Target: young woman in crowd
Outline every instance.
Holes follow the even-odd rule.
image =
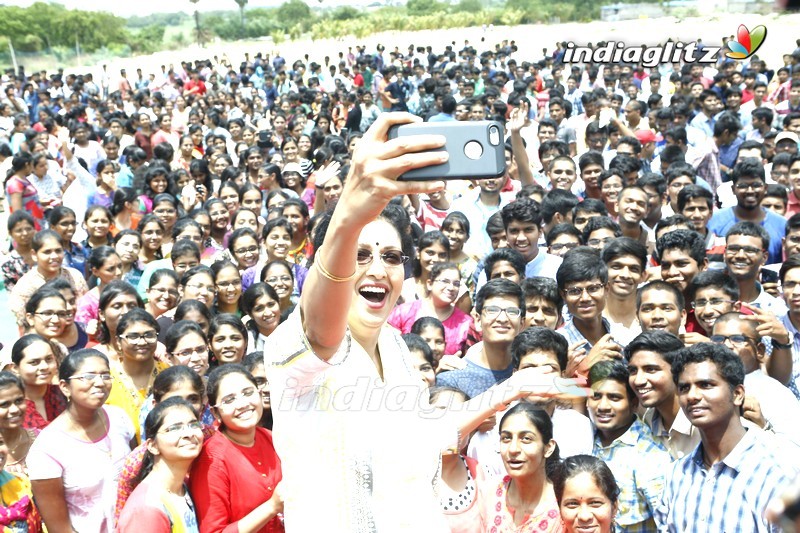
[[[173,325],[166,334],[164,342],[170,362],[175,366],[187,366],[201,376],[206,376],[209,369],[209,350],[207,337],[204,331],[197,323],[183,319]]]
[[[104,246],[93,249],[88,259],[87,265],[89,277],[89,284],[93,287],[78,299],[75,319],[78,323],[85,324],[90,334],[95,334],[97,330],[98,308],[100,292],[112,281],[120,280],[122,276],[122,261],[115,249],[109,246]]]
[[[226,181],[221,184],[217,196],[223,203],[226,207],[231,217],[238,209],[240,205],[240,201],[239,201],[241,192],[239,187],[234,181]]]
[[[159,269],[154,272],[150,279],[147,291],[147,302],[145,306],[146,311],[157,319],[166,312],[175,308],[178,302],[179,297],[179,293],[178,289],[179,281],[177,274],[172,270],[168,269]]]
[[[120,187],[114,192],[114,196],[110,211],[113,217],[110,232],[113,236],[125,229],[136,229],[142,216],[136,210],[135,205],[137,201],[137,197],[134,189],[127,187]]]
[[[34,226],[37,231],[44,227],[44,211],[39,199],[39,194],[37,190],[28,180],[28,176],[32,173],[33,165],[32,155],[24,150],[13,156],[10,169],[4,183],[5,193],[11,213],[22,210],[27,212],[34,218]]]
[[[142,246],[139,251],[138,260],[144,265],[156,260],[163,258],[161,250],[162,244],[165,234],[165,226],[155,214],[145,215],[140,222],[138,230],[142,238]]]
[[[76,270],[62,266],[63,256],[63,248],[60,235],[50,229],[36,233],[32,241],[32,247],[36,257],[36,267],[23,275],[14,287],[9,297],[9,307],[17,318],[18,325],[22,328],[26,327],[25,316],[25,306],[29,298],[42,286],[48,281],[59,278],[67,280],[75,290],[78,297],[82,295],[88,290],[84,276]]]
[[[97,335],[98,344],[94,347],[113,361],[120,361],[122,355],[118,348],[117,340],[118,332],[118,325],[121,318],[131,310],[144,307],[143,301],[134,288],[129,283],[122,281],[111,281],[100,294],[98,305],[98,313],[99,329]]]
[[[254,211],[243,206],[234,213],[232,217],[231,224],[232,231],[234,232],[239,229],[249,229],[257,233],[259,228],[259,218]]]
[[[441,230],[448,240],[450,245],[450,260],[457,264],[461,275],[461,279],[465,289],[460,292],[460,297],[464,294],[471,294],[473,291],[473,278],[478,265],[474,258],[465,252],[463,248],[469,238],[471,229],[468,218],[460,212],[455,211],[447,215],[442,223]],[[468,304],[471,308],[471,299]]]
[[[162,223],[164,227],[163,235],[161,243],[161,257],[168,257],[170,253],[173,243],[173,231],[178,219],[178,203],[174,196],[170,194],[162,194],[155,196],[153,203],[153,213]]]
[[[444,326],[436,317],[419,317],[411,326],[410,333],[419,335],[430,346],[437,364],[445,354],[446,340],[446,334]]]
[[[243,273],[248,269],[257,265],[260,258],[260,247],[257,233],[253,230],[249,228],[241,228],[234,231],[230,236],[227,253],[229,259],[235,263],[241,273]]]
[[[107,207],[96,205],[88,208],[84,216],[83,227],[87,234],[87,238],[81,243],[85,253],[90,253],[93,248],[100,246],[109,245],[113,245],[113,239],[110,233],[110,229],[113,217]]]
[[[427,295],[421,299],[404,303],[394,308],[388,319],[389,323],[401,330],[402,333],[409,333],[416,320],[422,315],[435,315],[437,319],[441,321],[444,328],[446,341],[445,354],[451,355],[464,352],[464,347],[472,322],[472,317],[456,307],[456,303],[462,283],[460,273],[456,264],[447,262],[434,264],[430,271],[430,277],[426,285]]]
[[[40,429],[25,427],[24,422],[29,408],[29,403],[25,396],[24,384],[18,375],[4,370],[0,375],[0,437],[2,441],[0,448],[6,448],[0,461],[5,464],[3,470],[27,480],[28,472],[26,461],[29,450],[39,433]],[[2,512],[0,512],[0,519],[2,519]]]
[[[555,468],[553,476],[553,487],[559,506],[565,533],[578,533],[586,531],[601,533],[611,533],[615,532],[614,517],[616,515],[620,490],[611,470],[601,459],[587,455],[578,455],[567,458]]]
[[[113,246],[121,260],[122,268],[122,279],[135,286],[138,285],[143,273],[145,265],[142,263],[139,255],[142,248],[143,242],[141,234],[135,230],[122,230],[114,236]]]
[[[217,313],[229,313],[239,315],[241,312],[239,308],[239,300],[242,294],[242,278],[236,265],[229,261],[222,261],[213,264],[211,268],[214,275],[214,282],[217,293],[214,310]]]
[[[66,301],[61,293],[53,289],[39,289],[28,301],[25,308],[27,325],[26,332],[37,334],[52,342],[63,333],[69,313],[67,309]],[[64,355],[66,351],[65,346],[59,345],[60,355]]]
[[[10,252],[0,261],[0,270],[6,290],[11,291],[19,279],[27,272],[36,265],[35,254],[32,247],[32,241],[35,234],[34,219],[27,211],[16,211],[8,217],[7,229],[11,242]]]
[[[169,188],[169,182],[167,176],[169,170],[159,165],[153,165],[148,170],[146,174],[143,194],[138,197],[138,201],[137,212],[142,215],[148,214],[152,212],[154,207],[153,199],[158,195],[167,192]]]
[[[203,441],[203,426],[191,404],[180,398],[170,398],[158,404],[148,415],[144,426],[150,436],[146,442],[146,450],[140,474],[141,481],[128,498],[119,518],[119,531],[142,528],[154,533],[170,533],[178,529],[189,531],[197,528],[195,508],[184,481],[194,461],[200,453]]]
[[[117,351],[120,355],[119,361],[111,363],[112,389],[106,403],[122,408],[130,418],[134,426],[137,443],[140,436],[139,413],[146,397],[150,394],[155,377],[169,365],[155,359],[159,328],[154,318],[142,309],[136,308],[123,315],[119,321],[115,342]]]
[[[201,531],[221,531],[232,526],[239,531],[258,531],[266,533],[275,533],[285,531],[278,515],[283,509],[278,486],[282,476],[280,461],[273,446],[271,432],[258,426],[264,409],[257,384],[248,371],[239,364],[226,364],[212,371],[208,381],[207,394],[214,415],[220,425],[219,431],[206,442],[200,455],[192,467],[189,478],[191,493],[195,503]]]
[[[62,333],[53,339],[65,347],[67,352],[71,352],[80,349],[85,348],[89,342],[89,336],[86,331],[84,326],[76,321],[75,318],[78,308],[77,303],[78,299],[74,288],[64,279],[58,278],[45,284],[41,290],[55,290],[59,292],[65,300],[67,313]]]
[[[243,359],[247,345],[247,341],[248,337],[247,330],[239,317],[233,314],[219,314],[212,318],[208,337],[210,342],[211,353],[214,357],[217,364],[221,364],[239,363]]]
[[[271,431],[273,422],[271,407],[271,399],[269,385],[267,381],[264,363],[264,354],[260,351],[248,353],[243,360],[242,364],[252,375],[258,387],[261,398],[263,410],[262,416],[260,422],[260,426]]]
[[[97,169],[97,178],[96,183],[97,189],[89,199],[89,206],[111,207],[113,201],[114,192],[117,187],[116,181],[118,173],[120,172],[120,167],[117,162],[105,159],[98,162]]]
[[[424,298],[428,293],[427,285],[430,278],[431,269],[435,263],[450,262],[450,247],[448,238],[441,231],[432,231],[424,234],[419,238],[417,249],[417,257],[414,261],[413,268],[413,277],[405,280],[401,294],[402,302],[410,302]]]
[[[62,205],[51,209],[48,215],[48,219],[49,227],[54,231],[59,234],[64,252],[64,266],[72,268],[82,273],[86,273],[85,262],[86,264],[86,254],[81,245],[71,242],[77,227],[77,222],[75,212],[71,209]]]
[[[281,313],[287,312],[293,307],[296,302],[295,294],[295,281],[292,267],[286,261],[278,260],[269,262],[262,270],[261,275],[261,281],[266,283],[272,287],[279,298]]]
[[[24,386],[25,408],[21,416],[21,427],[37,431],[45,428],[53,420],[65,410],[67,404],[66,399],[58,386],[53,384],[58,372],[58,352],[48,340],[36,334],[28,334],[16,341],[12,347],[11,357],[15,370]],[[17,447],[13,444],[21,442],[10,438],[14,435],[8,434],[5,442],[12,442],[12,455],[16,456],[13,452]]]
[[[280,321],[280,308],[279,297],[273,288],[265,283],[256,283],[248,288],[241,297],[241,310],[249,319],[245,324],[248,332],[247,353],[262,350],[267,337],[274,331]]]
[[[227,241],[230,219],[230,215],[224,203],[216,197],[205,203],[205,208],[208,212],[210,219],[210,237],[207,245],[219,252],[225,250],[225,245]]]
[[[71,353],[61,364],[59,371],[59,386],[69,402],[67,409],[39,434],[28,455],[27,462],[34,496],[45,525],[50,532],[90,531],[109,532],[113,529],[109,519],[113,510],[117,479],[124,459],[130,451],[135,435],[133,424],[123,410],[110,405],[104,405],[110,393],[112,380],[108,361],[102,353],[90,348]]]

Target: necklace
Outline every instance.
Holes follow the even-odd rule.
[[[22,435],[18,436],[16,444],[13,447],[8,445],[8,449],[11,455],[16,458],[16,452],[19,447],[23,444],[30,442],[30,436],[26,430],[22,428]]]

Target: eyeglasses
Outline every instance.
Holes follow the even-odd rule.
[[[558,243],[550,245],[550,249],[553,251],[560,251],[564,249],[570,250],[575,248],[579,246],[579,243],[571,242],[573,243]]]
[[[271,277],[266,279],[265,282],[268,284],[273,284],[278,282],[279,281],[284,283],[288,283],[292,282],[292,277],[290,276],[280,276],[278,277]]]
[[[510,318],[516,318],[520,316],[522,312],[521,308],[517,307],[509,307],[505,308],[497,306],[485,306],[482,311],[485,316],[490,319],[497,318],[503,311]]]
[[[713,298],[708,300],[703,299],[692,302],[691,305],[693,309],[699,309],[708,306],[716,308],[721,306],[725,304],[734,304],[736,301],[719,298]]]
[[[215,288],[214,286],[199,284],[188,284],[184,287],[193,289],[198,292],[202,291],[210,293],[214,293],[215,292]]]
[[[93,382],[100,378],[104,382],[108,382],[112,380],[112,377],[110,373],[96,373],[86,372],[88,373],[78,374],[74,375],[68,378],[68,380],[80,380],[84,382]]]
[[[728,336],[720,335],[712,335],[710,338],[711,342],[721,344],[729,340],[732,344],[740,346],[748,343],[749,342],[755,342],[755,339],[742,335],[732,335]]]
[[[228,281],[217,283],[217,287],[221,289],[226,289],[230,288],[241,287],[242,285],[242,281],[240,280],[230,280],[232,281]]]
[[[765,251],[764,249],[756,248],[756,247],[733,245],[731,245],[726,247],[726,254],[735,255],[742,251],[747,255],[756,255]]]
[[[236,394],[228,395],[222,398],[218,404],[214,406],[218,408],[221,406],[228,407],[232,406],[237,400],[242,399],[248,400],[256,394],[257,390],[255,387],[249,387]]]
[[[565,294],[570,297],[575,298],[579,297],[585,292],[590,295],[595,295],[599,293],[605,286],[601,284],[594,284],[586,287],[575,287],[564,290]]]
[[[451,280],[441,279],[437,279],[433,281],[435,282],[433,283],[439,283],[446,286],[450,286],[455,288],[457,289],[461,287],[461,282],[457,280],[453,281]]]
[[[179,295],[178,291],[174,289],[169,289],[157,287],[152,287],[148,290],[158,294],[167,294],[171,296],[175,296],[175,297]]]
[[[259,249],[258,246],[250,246],[252,247],[244,248],[239,248],[233,251],[237,255],[241,255],[257,253]]]
[[[46,320],[50,320],[56,317],[60,320],[64,320],[68,319],[73,315],[67,311],[45,311],[41,312],[37,312],[33,314],[40,316]]]
[[[765,186],[764,182],[760,181],[750,182],[745,183],[741,182],[735,184],[734,188],[739,191],[745,191],[749,189],[753,189],[754,191],[761,190]]]
[[[124,339],[130,343],[138,343],[143,340],[146,344],[150,344],[156,342],[159,334],[155,331],[150,331],[142,334],[137,333],[133,333],[126,335],[119,335],[120,339]]]
[[[173,424],[157,432],[161,434],[174,435],[178,435],[183,433],[187,430],[192,431],[192,432],[202,430],[203,426],[200,422],[195,420],[187,423],[179,423]]]
[[[179,352],[172,352],[171,355],[176,357],[181,358],[187,359],[193,356],[197,356],[205,354],[207,355],[208,351],[208,346],[199,346],[194,348],[190,348]]]
[[[389,251],[379,254],[379,256],[384,266],[389,267],[398,267],[409,260],[409,256],[404,255],[398,251]],[[362,249],[357,251],[357,261],[358,265],[365,266],[370,264],[374,258],[373,253],[368,250]]]
[[[603,247],[608,243],[614,239],[610,237],[609,238],[599,239],[590,239],[587,241],[587,245],[591,247],[599,247],[597,246]]]

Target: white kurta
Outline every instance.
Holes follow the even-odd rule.
[[[303,331],[299,307],[270,335],[264,348],[267,377],[270,385],[274,423],[273,436],[277,452],[282,462],[283,478],[281,488],[287,532],[447,532],[448,528],[434,492],[434,485],[438,480],[441,450],[455,444],[456,431],[441,419],[442,411],[430,409],[427,388],[411,364],[407,348],[397,332],[387,326],[380,332],[379,343],[384,375],[382,381],[369,355],[348,333],[336,354],[326,363],[313,353]]]

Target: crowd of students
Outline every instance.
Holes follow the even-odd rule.
[[[777,65],[720,58],[718,65],[564,65],[565,42],[540,59],[522,58],[512,40],[480,51],[471,44],[372,51],[356,46],[322,62],[257,54],[235,65],[225,57],[117,76],[6,72],[0,102],[0,151],[9,237],[0,272],[21,336],[0,340],[0,525],[14,531],[263,531],[292,530],[292,514],[283,515],[281,450],[272,441],[271,364],[277,364],[273,331],[292,317],[311,271],[333,282],[344,281],[315,262],[365,132],[386,112],[409,112],[431,122],[493,119],[505,124],[507,172],[502,178],[448,182],[444,191],[396,196],[383,214],[399,231],[403,250],[380,253],[358,249],[357,264],[405,269],[399,300],[385,319],[405,340],[403,355],[430,392],[425,404],[451,411],[527,369],[588,381],[589,399],[520,401],[485,423],[444,454],[434,483],[438,507],[452,532],[569,531],[773,531],[764,512],[797,475],[800,407],[800,44]],[[385,300],[384,287],[359,288],[359,298],[377,305]],[[302,310],[307,317],[328,312],[319,305]],[[375,530],[375,523],[364,518],[363,531]]]

